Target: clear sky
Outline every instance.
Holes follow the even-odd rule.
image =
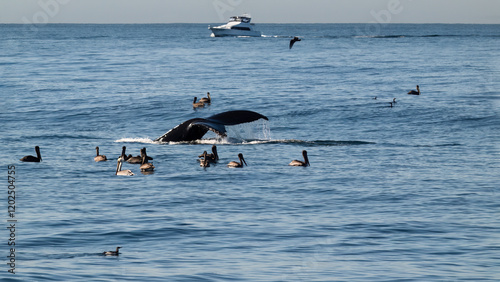
[[[389,23],[493,23],[500,24],[500,0],[0,0],[0,23],[214,23],[225,22],[229,16],[250,13],[255,23],[368,23],[372,22]]]

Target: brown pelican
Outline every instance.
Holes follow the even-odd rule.
[[[131,164],[142,164],[142,157],[144,153],[143,154],[143,149],[140,150],[140,155],[133,157],[130,155],[131,156],[127,157],[127,159],[126,161]]]
[[[194,97],[193,104],[192,104],[194,109],[195,108],[205,107],[205,103],[201,102],[197,102],[197,97]]]
[[[40,155],[40,150],[39,146],[36,146],[35,149],[37,156],[38,157],[31,156],[33,155],[24,156],[24,157],[20,159],[20,161],[27,162],[41,162],[42,160],[41,153]]]
[[[121,170],[123,161],[123,159],[124,158],[120,157],[117,162],[117,167],[115,175],[131,176],[135,174],[130,170]]]
[[[234,161],[232,161],[227,165],[228,167],[241,168],[243,167],[243,163],[245,165],[247,165],[246,161],[244,159],[242,154],[240,152],[238,155],[240,161],[239,163]]]
[[[153,158],[147,155],[146,151],[146,147],[145,147],[141,150],[143,150],[144,155],[146,155],[147,160],[153,160]]]
[[[295,43],[295,42],[300,41],[302,40],[298,37],[296,35],[291,41],[290,39],[289,49],[291,49]]]
[[[414,95],[420,95],[420,92],[419,85],[416,86],[417,91],[413,90],[409,91],[407,94]]]
[[[200,166],[203,167],[210,167],[210,162],[208,158],[207,153],[205,150],[204,152],[201,156],[202,158],[200,160]]]
[[[111,251],[103,252],[102,254],[106,256],[118,256],[119,254],[119,249],[123,247],[118,247],[117,246],[116,251]]]
[[[107,161],[107,157],[104,155],[99,155],[99,147],[96,147],[96,157],[94,159],[95,162],[98,162]]]
[[[213,145],[212,148],[212,152],[211,154],[207,154],[205,158],[207,158],[209,162],[216,163],[219,159],[218,152],[217,154],[217,149],[216,145]],[[204,156],[203,154],[198,156],[200,158]]]
[[[142,161],[142,165],[141,163],[140,170],[143,172],[149,172],[154,171],[155,167],[153,164],[148,162],[147,155],[145,154],[143,154]]]
[[[119,159],[120,157],[123,158],[124,161],[128,160],[129,157],[131,157],[131,155],[128,156],[125,154],[126,150],[126,146],[123,146],[122,148],[122,152],[120,156]]]
[[[309,166],[310,164],[308,159],[307,152],[308,151],[304,150],[303,149],[302,154],[304,158],[304,161],[294,160],[288,165],[292,166]]]
[[[206,104],[211,104],[211,97],[209,92],[207,92],[207,97],[204,97],[199,100],[199,102]]]

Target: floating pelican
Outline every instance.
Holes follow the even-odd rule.
[[[119,254],[119,249],[123,247],[118,247],[117,246],[116,251],[111,251],[103,252],[102,254],[106,256],[118,256]]]
[[[124,153],[126,153],[126,146],[123,146],[122,148],[122,152],[119,158],[123,158],[124,161],[128,160],[129,156],[131,157],[131,155],[128,156]]]
[[[198,108],[205,107],[205,103],[201,102],[197,102],[197,97],[194,97],[193,104],[192,103],[193,107],[194,108]]]
[[[307,151],[303,149],[302,154],[304,158],[304,161],[294,160],[288,165],[292,166],[310,166],[309,159],[308,161]]]
[[[98,162],[107,161],[107,157],[104,155],[99,155],[99,147],[96,147],[96,157],[94,159],[95,162]]]
[[[123,161],[123,159],[124,158],[120,157],[117,162],[117,167],[115,175],[131,176],[135,174],[130,170],[121,170]]]
[[[200,160],[200,166],[203,167],[210,167],[210,161],[208,159],[207,155],[207,151],[203,151],[205,152],[201,155],[202,158]]]
[[[409,91],[407,94],[414,95],[420,95],[420,92],[419,85],[416,86],[417,91],[413,90]]]
[[[247,165],[246,161],[244,159],[242,154],[240,152],[238,155],[240,162],[240,163],[233,161],[232,161],[227,165],[228,167],[241,168],[243,167],[243,163],[245,165]]]
[[[140,170],[143,172],[149,172],[154,171],[155,166],[151,163],[148,162],[148,158],[146,154],[145,153],[145,149],[144,147],[141,151],[142,159],[142,163],[140,167]]]
[[[128,157],[127,158],[127,162],[131,164],[142,164],[142,161],[143,157],[142,157],[144,153],[143,154],[143,149],[140,150],[140,155],[133,157],[131,155]]]
[[[146,155],[147,160],[153,160],[153,158],[147,155],[146,151],[146,147],[144,147],[143,150],[144,155]]]
[[[206,157],[207,158],[209,162],[216,163],[219,159],[218,152],[217,154],[217,149],[216,145],[213,145],[212,148],[212,152],[211,154],[207,154]],[[197,157],[199,157],[200,158],[204,156],[203,154]],[[206,152],[205,150],[204,154]]]
[[[199,100],[199,102],[206,104],[211,104],[211,97],[209,92],[207,92],[207,97],[204,97]]]
[[[37,155],[37,157],[35,157],[31,155],[25,156],[20,159],[20,161],[27,162],[41,162],[42,160],[41,153],[40,155],[40,150],[39,146],[36,146],[35,149],[35,151]]]

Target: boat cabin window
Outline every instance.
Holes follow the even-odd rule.
[[[246,30],[250,31],[251,29],[248,27],[234,26],[232,27],[231,28],[231,29],[240,30]]]

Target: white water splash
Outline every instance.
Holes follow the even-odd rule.
[[[158,144],[160,143],[149,138],[122,138],[114,141],[117,143],[137,143],[154,144]]]

